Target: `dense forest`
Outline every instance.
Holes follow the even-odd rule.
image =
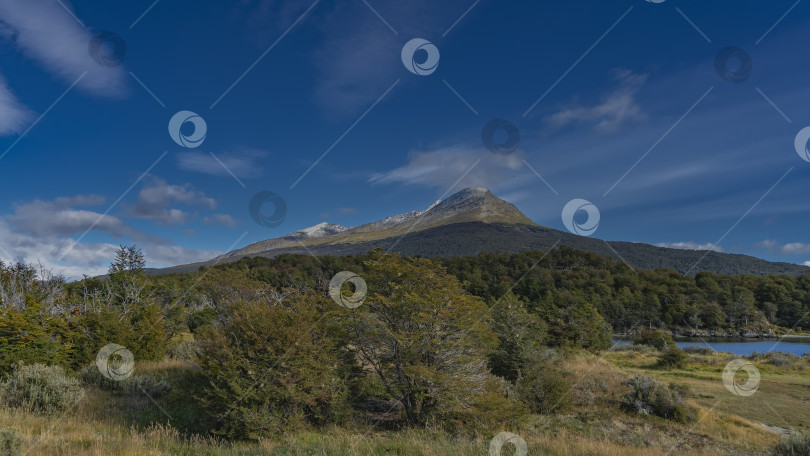
[[[123,387],[103,378],[92,365],[102,347],[114,343],[126,348],[138,362],[170,357],[187,361],[198,369],[186,386],[196,407],[177,426],[192,432],[210,432],[236,439],[255,439],[309,426],[340,424],[370,416],[378,423],[415,425],[454,430],[487,427],[516,420],[530,412],[551,412],[565,401],[555,399],[554,392],[567,391],[563,375],[554,375],[554,351],[607,349],[615,332],[659,328],[687,331],[714,331],[727,334],[799,332],[810,325],[810,276],[729,276],[703,272],[691,277],[668,270],[635,270],[623,263],[566,247],[515,254],[486,254],[448,259],[405,258],[379,251],[348,257],[280,256],[274,259],[251,258],[190,273],[152,276],[145,273],[143,255],[137,247],[121,247],[106,276],[71,282],[25,265],[0,265],[0,373],[6,374],[35,363],[67,369],[94,386]],[[339,271],[351,271],[363,280],[335,295],[329,284]],[[141,378],[131,386],[157,398],[165,389],[160,382]],[[364,296],[357,306],[336,305],[345,292],[350,296],[362,288]]]

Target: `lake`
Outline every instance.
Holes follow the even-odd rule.
[[[692,346],[708,347],[717,352],[727,352],[742,356],[750,355],[755,352],[760,353],[765,353],[771,351],[775,351],[789,353],[799,356],[806,354],[810,354],[810,339],[806,338],[786,338],[781,340],[775,339],[763,339],[725,338],[676,338],[676,345],[681,348]],[[613,341],[618,345],[623,345],[633,343],[632,339],[618,338]]]

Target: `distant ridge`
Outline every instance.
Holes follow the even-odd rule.
[[[605,241],[594,238],[580,236],[538,225],[519,211],[515,206],[497,197],[485,188],[466,188],[441,201],[437,201],[425,209],[394,215],[381,220],[354,227],[323,223],[280,237],[257,242],[207,261],[151,271],[155,273],[185,272],[250,256],[274,257],[281,254],[342,255],[361,254],[376,247],[408,255],[421,255],[427,257],[447,257],[478,254],[484,252],[516,253],[530,250],[547,249],[555,245],[564,245],[626,262],[633,267],[652,269],[669,268],[683,273],[687,272],[710,271],[729,274],[784,274],[791,275],[810,274],[810,268],[790,263],[776,263],[745,255],[665,248],[639,243]]]

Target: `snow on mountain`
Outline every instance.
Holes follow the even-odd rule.
[[[337,234],[347,230],[348,228],[340,225],[327,223],[328,222],[323,222],[314,226],[303,229],[290,234],[290,236],[306,239],[327,236]]]

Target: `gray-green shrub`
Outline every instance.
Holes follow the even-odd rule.
[[[55,413],[64,411],[76,404],[83,397],[84,392],[77,379],[67,376],[62,368],[57,366],[47,366],[40,364],[27,365],[17,364],[13,372],[0,384],[0,397],[5,405],[37,413]]]
[[[22,447],[23,441],[19,433],[16,429],[8,428],[0,429],[0,456],[23,456]]]
[[[520,401],[526,405],[535,413],[547,414],[564,411],[570,406],[573,400],[572,389],[572,383],[569,378],[569,374],[558,367],[550,360],[539,359],[533,362],[522,372],[515,385],[515,390]]]
[[[672,389],[651,377],[647,377],[640,374],[636,374],[625,383],[629,388],[622,401],[622,405],[625,409],[638,414],[653,415],[679,422],[687,422],[695,419],[695,411],[686,405],[680,392]]]
[[[772,453],[775,456],[801,456],[810,455],[810,435],[806,434],[795,434],[781,440],[777,444]]]

